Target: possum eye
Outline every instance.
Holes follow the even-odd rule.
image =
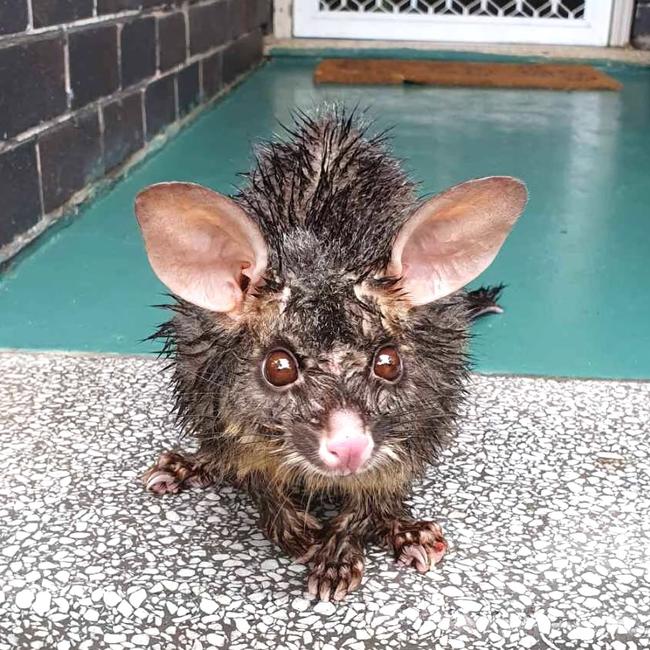
[[[263,366],[263,373],[267,382],[276,387],[283,387],[293,383],[298,379],[298,365],[294,356],[288,351],[284,349],[277,349],[272,351],[266,356]]]
[[[395,347],[391,346],[384,346],[377,351],[374,358],[373,371],[376,376],[387,381],[393,382],[399,379],[402,373],[402,362],[399,354]]]

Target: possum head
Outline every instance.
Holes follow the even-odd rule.
[[[250,185],[235,200],[190,183],[164,183],[149,187],[137,196],[136,211],[152,269],[178,299],[177,315],[165,332],[175,343],[177,396],[182,417],[204,440],[218,441],[227,452],[242,457],[271,456],[285,477],[320,480],[325,484],[363,481],[407,467],[411,476],[431,460],[443,439],[451,431],[466,374],[465,346],[468,321],[461,288],[489,266],[525,205],[526,192],[522,183],[510,177],[490,177],[462,183],[422,203],[416,202],[411,184],[381,147],[354,134],[354,146],[312,130],[298,145],[268,149],[250,176]]]

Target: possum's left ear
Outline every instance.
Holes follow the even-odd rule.
[[[261,280],[267,265],[267,249],[259,228],[232,199],[196,184],[176,182],[152,185],[138,194],[135,205],[136,216],[142,231],[149,260],[155,273],[172,292],[187,301],[209,310],[235,316],[240,312],[245,296]]]
[[[422,305],[443,297],[463,287],[489,266],[496,256],[515,222],[522,212],[527,200],[527,190],[522,182],[512,177],[489,177],[466,182],[453,187],[425,202],[406,222],[396,238],[387,272],[391,276],[401,278],[401,285],[412,305]]]

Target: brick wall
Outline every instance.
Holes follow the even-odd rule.
[[[8,258],[56,218],[77,203],[97,180],[114,173],[165,128],[187,115],[198,104],[207,102],[262,59],[262,35],[270,26],[272,0],[0,0],[0,261]]]
[[[642,49],[650,50],[650,0],[637,0],[636,4],[633,24],[632,29],[632,44],[636,47]]]

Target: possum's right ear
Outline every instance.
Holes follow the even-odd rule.
[[[138,194],[135,204],[135,211],[144,239],[149,260],[155,273],[170,290],[181,298],[206,309],[235,316],[240,310],[246,291],[255,286],[263,276],[267,263],[267,249],[262,235],[257,226],[235,202],[225,196],[196,184],[175,182],[152,185]]]

